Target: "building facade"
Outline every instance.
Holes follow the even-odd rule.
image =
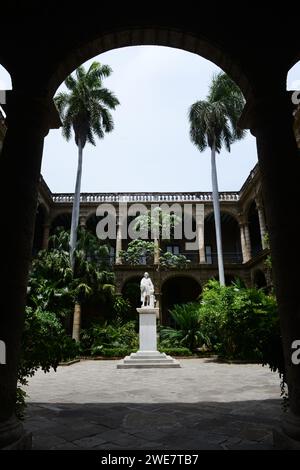
[[[216,244],[212,196],[210,192],[180,193],[82,193],[80,207],[80,226],[96,234],[98,223],[109,215],[112,229],[104,242],[110,245],[110,262],[116,277],[116,287],[119,294],[124,293],[130,283],[137,284],[145,271],[149,272],[156,289],[155,295],[163,323],[168,323],[168,310],[174,304],[195,300],[201,292],[203,286],[209,279],[218,277]],[[238,278],[248,287],[253,286],[270,288],[272,283],[270,271],[265,261],[269,253],[267,242],[267,227],[261,191],[259,168],[255,166],[240,190],[235,192],[219,192],[220,201],[223,253],[226,283]],[[176,255],[183,254],[190,262],[185,268],[165,268],[161,266],[157,255],[149,265],[146,259],[141,258],[140,263],[132,265],[122,262],[120,255],[121,250],[125,250],[132,238],[132,221],[143,209],[150,211],[155,207],[172,212],[181,212],[181,220],[177,237],[156,240],[162,252],[169,252]],[[42,176],[40,181],[33,250],[33,254],[48,247],[49,238],[58,226],[70,229],[73,198],[73,194],[63,193],[51,193]]]

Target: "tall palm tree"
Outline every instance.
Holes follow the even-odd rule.
[[[231,146],[236,140],[242,139],[245,135],[245,131],[238,128],[238,121],[245,103],[243,95],[237,85],[225,73],[221,72],[213,77],[206,100],[198,101],[191,106],[189,111],[190,131],[190,136],[192,141],[202,153],[208,146],[211,150],[211,170],[214,214],[216,235],[218,263],[219,281],[221,285],[225,285],[225,280],[223,258],[220,213],[219,195],[216,162],[216,153],[220,153],[223,146],[230,152]]]
[[[98,62],[93,62],[87,71],[81,66],[75,70],[75,78],[71,75],[65,80],[65,84],[69,92],[61,92],[54,99],[62,120],[63,126],[63,134],[66,140],[70,140],[73,128],[76,144],[78,147],[78,163],[72,214],[70,241],[70,259],[72,268],[74,271],[74,253],[76,247],[80,205],[80,194],[82,171],[82,156],[86,141],[96,146],[95,137],[96,136],[102,139],[106,132],[111,132],[114,126],[112,117],[110,110],[115,109],[119,102],[115,95],[109,90],[102,85],[103,79],[110,76],[112,72],[111,68],[106,65],[102,65]]]

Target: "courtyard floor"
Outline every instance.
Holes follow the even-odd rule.
[[[82,361],[69,366],[61,366],[47,374],[40,371],[30,380],[26,391],[30,395],[25,424],[26,429],[33,432],[33,449],[151,449],[155,450],[252,449],[272,449],[272,429],[277,426],[281,413],[280,386],[278,374],[272,373],[269,368],[251,364],[223,364],[203,359],[182,359],[180,369],[118,370],[114,360],[96,360]]]

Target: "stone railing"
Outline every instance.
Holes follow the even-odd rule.
[[[131,203],[140,202],[152,203],[157,202],[163,203],[164,202],[199,202],[212,201],[212,192],[182,192],[180,193],[82,193],[80,197],[80,202],[85,203],[116,203],[127,202]],[[72,203],[74,198],[74,193],[55,193],[52,200],[56,203]],[[219,200],[223,202],[225,201],[234,202],[239,200],[239,192],[219,192]]]

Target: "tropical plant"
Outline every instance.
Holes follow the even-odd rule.
[[[79,223],[80,195],[82,168],[82,158],[83,152],[86,142],[96,145],[95,140],[95,136],[101,139],[104,138],[105,133],[111,132],[114,126],[112,116],[109,110],[114,110],[119,103],[115,95],[109,90],[103,87],[103,79],[110,76],[112,72],[111,68],[106,65],[102,65],[98,62],[93,62],[87,71],[81,66],[76,69],[75,76],[69,75],[64,82],[69,92],[60,92],[54,99],[56,105],[61,117],[63,125],[63,136],[68,140],[71,138],[72,128],[74,132],[76,145],[78,146],[78,163],[71,224],[70,249],[71,268],[74,269],[74,253],[76,248],[78,221]]]
[[[69,254],[66,250],[69,242],[69,234],[60,228],[51,238],[50,249],[40,252],[33,262],[29,279],[28,300],[28,306],[39,307],[45,310],[56,312],[60,316],[65,316],[74,305],[73,328],[73,338],[79,341],[81,317],[81,307],[83,303],[92,298],[96,301],[102,301],[112,298],[114,294],[114,275],[110,270],[107,260],[108,247],[100,244],[96,236],[83,230],[78,232],[77,248],[74,254],[74,269],[71,268]]]
[[[131,307],[129,300],[120,295],[116,295],[114,299],[113,306],[113,311],[115,315],[114,319],[114,323],[120,325],[122,325],[127,320],[130,313]]]
[[[168,210],[165,210],[161,207],[156,207],[153,209],[136,217],[134,221],[134,228],[140,238],[147,238],[150,231],[153,238],[154,248],[154,263],[159,265],[159,257],[160,253],[159,242],[160,239],[168,240],[172,238],[176,229],[180,224],[182,220],[181,214],[179,215]]]
[[[259,289],[241,287],[234,283],[230,286],[225,287],[220,285],[217,281],[213,280],[207,283],[203,290],[200,311],[203,334],[209,338],[211,347],[223,357],[234,359],[253,360],[270,366],[271,370],[279,372],[284,377],[284,364],[278,313],[276,301],[274,296],[266,293]]]
[[[135,265],[140,264],[149,264],[152,262],[154,254],[155,244],[154,242],[140,239],[136,239],[129,242],[127,250],[120,250],[120,256],[123,262],[127,264],[131,264]],[[145,261],[145,263],[142,262]]]
[[[168,345],[169,347],[184,346],[188,347],[192,351],[203,344],[208,342],[208,338],[204,336],[201,326],[201,322],[200,307],[199,303],[190,303],[186,304],[176,305],[169,311],[175,323],[175,328],[167,327],[161,329],[160,331],[161,345],[165,347]]]
[[[82,352],[86,354],[101,355],[101,352],[105,349],[117,348],[138,349],[138,334],[136,330],[136,322],[132,321],[123,324],[107,324],[107,322],[103,325],[94,325],[87,329],[82,331],[80,345]]]
[[[170,252],[166,252],[160,255],[160,264],[161,268],[165,268],[168,269],[170,268],[185,269],[188,267],[191,262],[189,259],[187,259],[185,255],[181,255],[181,254],[176,255]]]
[[[65,331],[60,322],[54,313],[38,309],[27,307],[25,313],[25,321],[21,346],[21,354],[18,369],[18,383],[19,385],[17,393],[16,412],[18,417],[22,418],[24,413],[26,393],[22,388],[28,384],[28,377],[32,377],[40,367],[44,372],[49,372],[52,367],[55,371],[60,361],[72,359],[77,356],[79,350],[75,342],[65,334]]]
[[[221,285],[225,285],[224,267],[223,262],[220,209],[216,162],[216,153],[220,153],[223,144],[229,153],[231,146],[235,141],[245,137],[245,131],[238,128],[238,120],[240,116],[245,102],[242,93],[236,84],[224,73],[220,71],[213,79],[209,89],[209,93],[206,100],[197,101],[189,109],[190,135],[192,141],[202,153],[208,146],[211,151],[211,169],[213,201],[216,237],[218,260],[219,280]]]

